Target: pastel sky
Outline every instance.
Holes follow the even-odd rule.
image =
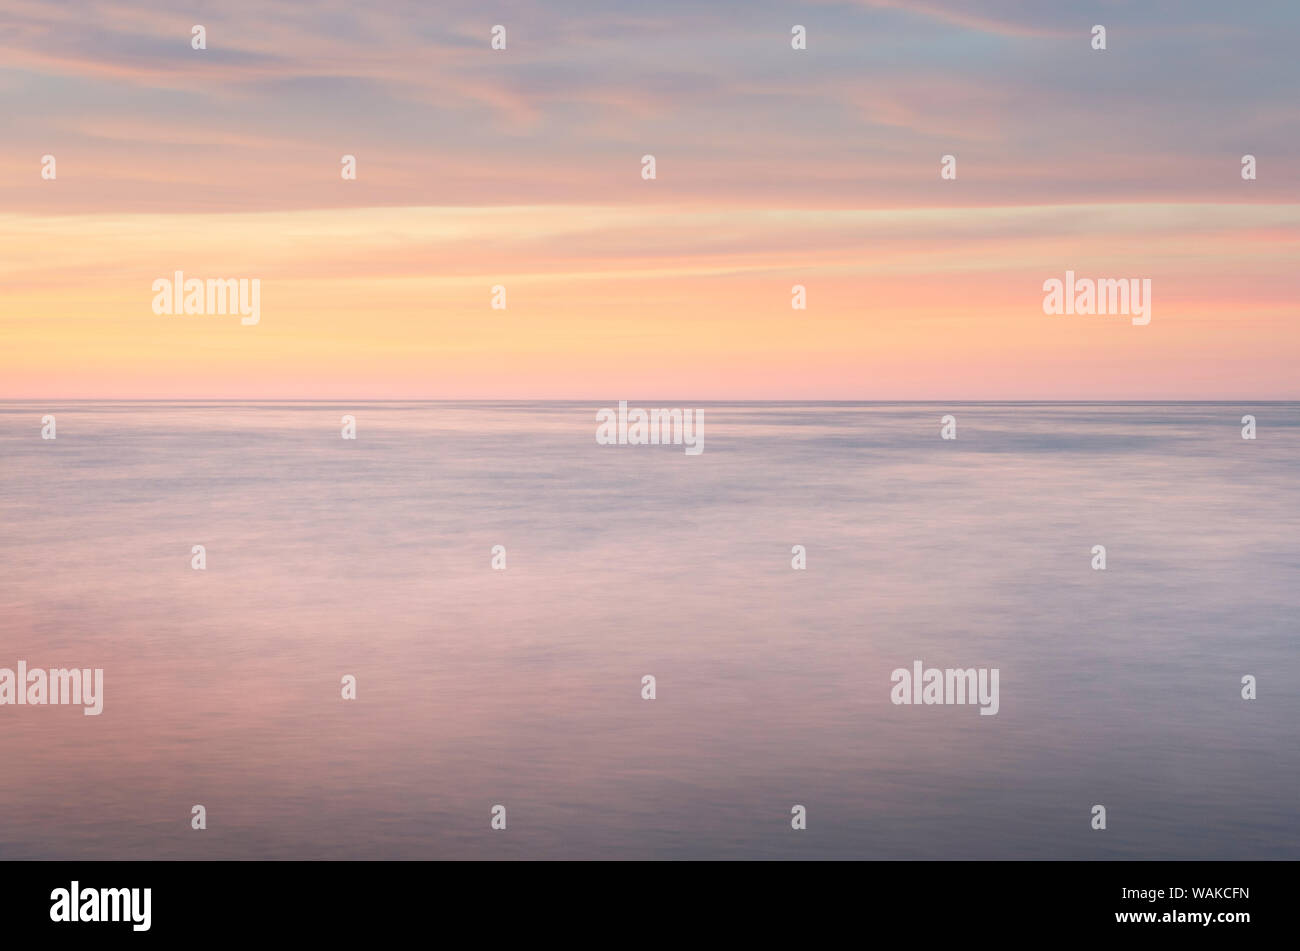
[[[1300,5],[1291,3],[936,0],[474,3],[76,2],[0,0],[0,398],[1169,399],[1300,399],[1300,57]],[[1088,277],[1152,279],[1152,322],[1140,328],[1123,316],[1044,316],[1042,283],[1069,270]],[[180,270],[188,277],[260,279],[261,323],[248,328],[231,316],[154,315],[152,282]],[[341,155],[357,156],[357,181],[340,178]],[[957,180],[940,179],[942,155],[957,156]],[[207,50],[190,49],[191,25],[206,26]],[[493,24],[507,27],[507,50],[489,48]],[[1258,180],[1241,179],[1244,153],[1257,156]],[[791,50],[792,25],[807,27],[808,49]],[[1090,48],[1092,25],[1106,25],[1107,50]],[[807,310],[791,309],[792,285],[807,286]],[[490,309],[492,285],[506,286],[507,310]],[[641,155],[656,156],[657,179],[642,180]],[[56,156],[57,179],[41,178],[45,154]]]

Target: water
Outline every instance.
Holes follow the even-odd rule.
[[[680,447],[600,447],[595,442],[595,411],[607,403],[0,404],[0,665],[104,667],[105,711],[97,718],[70,707],[0,706],[0,858],[1300,858],[1299,749],[1300,404],[702,404],[705,453],[688,457]],[[919,659],[932,666],[1000,668],[1000,713],[981,717],[974,706],[893,706],[890,673]],[[957,416],[957,441],[939,439],[940,415]],[[338,438],[343,413],[357,415],[358,440]],[[1259,439],[1239,438],[1244,412],[1259,417]],[[1240,699],[1242,675],[1258,676],[1259,700]],[[808,830],[789,829],[794,803],[808,807]],[[1108,807],[1107,831],[1089,829],[1094,803]],[[1107,546],[1108,571],[1091,571],[1092,545]],[[641,675],[657,676],[658,699],[640,700]],[[489,810],[507,805],[508,830],[491,831]],[[43,414],[57,415],[57,441],[39,438]],[[207,807],[208,830],[189,829],[194,803]],[[358,700],[340,699],[342,675],[357,676]],[[190,570],[193,544],[206,545],[207,571]],[[491,546],[506,546],[508,569],[490,570]],[[807,571],[790,569],[792,545],[807,547]]]

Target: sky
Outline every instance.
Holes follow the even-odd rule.
[[[1300,58],[1300,6],[1290,2],[999,2],[976,0],[820,2],[284,3],[241,0],[190,4],[0,0],[0,398],[573,399],[1300,399]],[[1151,280],[1151,323],[1114,315],[1044,315],[1045,280],[1079,277]],[[154,280],[187,277],[260,281],[260,322],[250,327],[231,315],[154,313]],[[356,180],[340,176],[342,155],[356,156]],[[793,25],[806,27],[807,49],[791,48]],[[1242,179],[1244,154],[1256,156],[1257,179]],[[955,156],[956,179],[940,177],[942,156]],[[207,49],[191,48],[193,25],[204,25]],[[806,309],[791,308],[793,286],[806,287]],[[1095,24],[1106,26],[1106,50],[1092,49]],[[490,46],[496,24],[506,27],[506,49]],[[644,179],[642,156],[655,156],[655,179]],[[491,307],[496,286],[505,288],[505,309]]]

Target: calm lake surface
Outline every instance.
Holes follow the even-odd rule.
[[[0,667],[103,667],[103,715],[65,706],[0,706],[0,858],[1300,858],[1300,404],[726,404],[628,400],[633,407],[698,406],[705,414],[705,448],[597,446],[595,412],[618,399],[594,403],[0,403]],[[930,667],[998,667],[1001,708],[892,705],[890,673],[918,659]],[[508,807],[507,831],[488,828],[493,804]],[[358,439],[340,440],[341,415],[356,415]],[[956,415],[958,439],[938,438],[943,414]],[[794,803],[807,806],[808,830],[790,830]],[[1107,806],[1108,829],[1090,829],[1092,805]],[[194,803],[207,807],[208,829],[190,830]],[[1241,439],[1243,414],[1257,416],[1258,439]],[[357,700],[340,698],[342,675],[357,677]],[[792,545],[806,546],[807,570],[791,570]],[[191,570],[191,547],[206,546],[207,570]],[[640,699],[644,674],[657,677],[657,700]],[[1258,677],[1258,700],[1241,699],[1245,674]],[[41,439],[43,415],[57,416],[57,440]],[[507,570],[491,570],[492,546],[506,546]],[[1095,544],[1107,547],[1107,571],[1090,568]]]

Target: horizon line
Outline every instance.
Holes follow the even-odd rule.
[[[1237,403],[1286,405],[1300,403],[1300,398],[1253,398],[1247,397],[1211,399],[982,399],[785,399],[781,398],[689,399],[655,397],[648,399],[613,400],[614,403],[737,404],[788,404],[822,405],[833,404],[886,405],[914,404],[1095,405],[1212,405]],[[376,397],[350,398],[210,397],[200,398],[178,397],[0,397],[0,404],[40,403],[255,403],[291,404],[426,403],[598,403],[610,401],[603,397],[459,397],[455,398],[399,397],[380,398]]]

